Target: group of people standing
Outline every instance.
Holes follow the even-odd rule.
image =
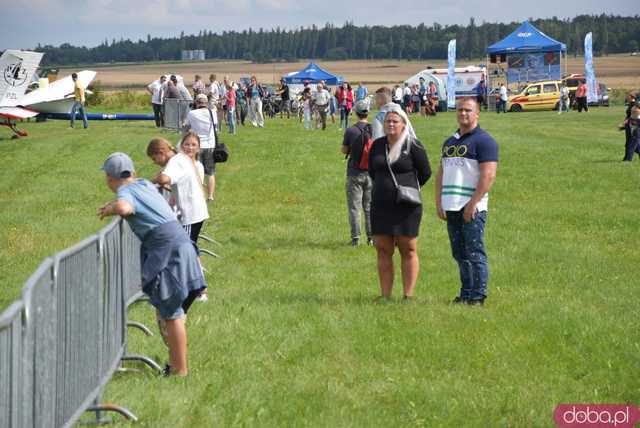
[[[393,88],[392,95],[393,102],[401,106],[406,113],[419,113],[423,116],[434,116],[437,114],[439,99],[439,93],[436,84],[432,81],[426,84],[425,77],[419,77],[419,83],[411,85],[407,82],[404,83],[404,87],[397,85]]]
[[[393,256],[396,246],[400,252],[404,300],[410,300],[413,296],[419,272],[417,243],[423,211],[423,205],[420,190],[431,177],[432,172],[425,148],[417,138],[407,114],[401,106],[393,102],[391,89],[384,87],[376,91],[375,99],[379,112],[370,124],[368,120],[369,104],[358,101],[354,108],[359,121],[345,131],[341,150],[348,158],[346,192],[352,246],[359,246],[361,214],[364,214],[367,245],[375,245],[381,294],[378,299],[385,302],[391,298],[394,279]],[[484,233],[487,217],[489,192],[495,180],[498,160],[498,146],[494,139],[478,125],[480,107],[476,99],[467,98],[458,102],[457,109],[458,130],[443,143],[440,162],[436,175],[435,191],[437,216],[446,222],[452,253],[458,265],[461,285],[458,295],[452,301],[456,304],[483,305],[487,295],[488,264],[484,243]]]
[[[349,128],[349,122],[355,102],[362,100],[366,102],[368,94],[367,88],[360,83],[358,87],[355,91],[349,82],[344,82],[333,91],[329,87],[324,81],[321,81],[314,85],[309,82],[305,82],[298,101],[300,104],[300,119],[304,124],[304,129],[312,129],[312,119],[315,118],[315,127],[319,129],[326,130],[328,117],[334,124],[336,119],[336,115],[339,111],[339,130],[343,130]],[[286,85],[283,80],[282,85]]]
[[[163,75],[156,81],[151,83],[147,89],[152,96],[151,100],[156,126],[162,128],[165,124],[166,99],[177,99],[188,105],[194,106],[194,99],[199,95],[206,95],[208,106],[216,116],[216,129],[219,133],[223,124],[227,125],[229,134],[237,134],[238,124],[244,125],[247,118],[254,127],[264,127],[264,118],[262,104],[262,100],[265,96],[264,87],[258,83],[256,77],[252,76],[249,83],[235,82],[230,80],[228,76],[224,76],[223,81],[218,81],[216,74],[210,74],[209,83],[205,83],[200,75],[196,75],[190,92],[183,83],[175,74],[168,77]],[[185,117],[181,117],[179,126],[183,125]]]

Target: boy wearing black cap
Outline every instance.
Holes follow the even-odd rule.
[[[161,332],[169,349],[169,364],[165,370],[165,375],[187,375],[187,339],[184,321],[186,312],[197,295],[207,287],[190,239],[178,222],[174,213],[164,199],[149,181],[135,178],[135,172],[132,160],[125,153],[113,153],[106,160],[102,168],[105,172],[107,186],[117,195],[117,199],[99,207],[98,214],[101,219],[108,216],[119,215],[126,220],[137,237],[142,241],[141,256],[142,290],[149,296],[151,304],[156,308]]]

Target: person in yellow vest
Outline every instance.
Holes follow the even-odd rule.
[[[85,89],[82,85],[77,79],[77,74],[73,73],[71,77],[74,83],[74,102],[70,114],[70,127],[74,129],[76,114],[79,112],[81,115],[83,122],[83,126],[86,130],[88,128],[88,124],[87,117],[84,107],[85,101]]]

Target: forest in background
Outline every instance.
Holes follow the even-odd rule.
[[[356,26],[349,21],[340,27],[328,24],[323,27],[314,26],[289,30],[279,28],[237,31],[225,31],[218,33],[211,30],[202,30],[197,34],[187,35],[183,33],[178,37],[161,38],[148,35],[146,40],[106,39],[96,47],[74,46],[65,43],[59,46],[39,45],[35,50],[45,53],[43,65],[89,64],[119,62],[167,61],[180,60],[182,50],[204,49],[207,59],[246,60],[261,63],[281,61],[289,62],[305,58],[332,60],[365,59],[399,59],[416,60],[446,58],[448,41],[455,38],[457,42],[457,57],[470,59],[485,56],[486,47],[506,37],[522,23],[476,23],[472,17],[467,25],[434,25]],[[595,56],[638,51],[640,36],[640,16],[630,17],[603,15],[581,15],[571,19],[530,19],[531,23],[547,35],[566,44],[568,54],[577,56],[583,54],[583,42],[585,34],[593,31],[593,47]]]

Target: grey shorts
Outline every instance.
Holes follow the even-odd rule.
[[[199,153],[199,159],[203,165],[205,175],[211,176],[215,175],[216,169],[214,157],[214,149],[210,148],[201,149]]]

